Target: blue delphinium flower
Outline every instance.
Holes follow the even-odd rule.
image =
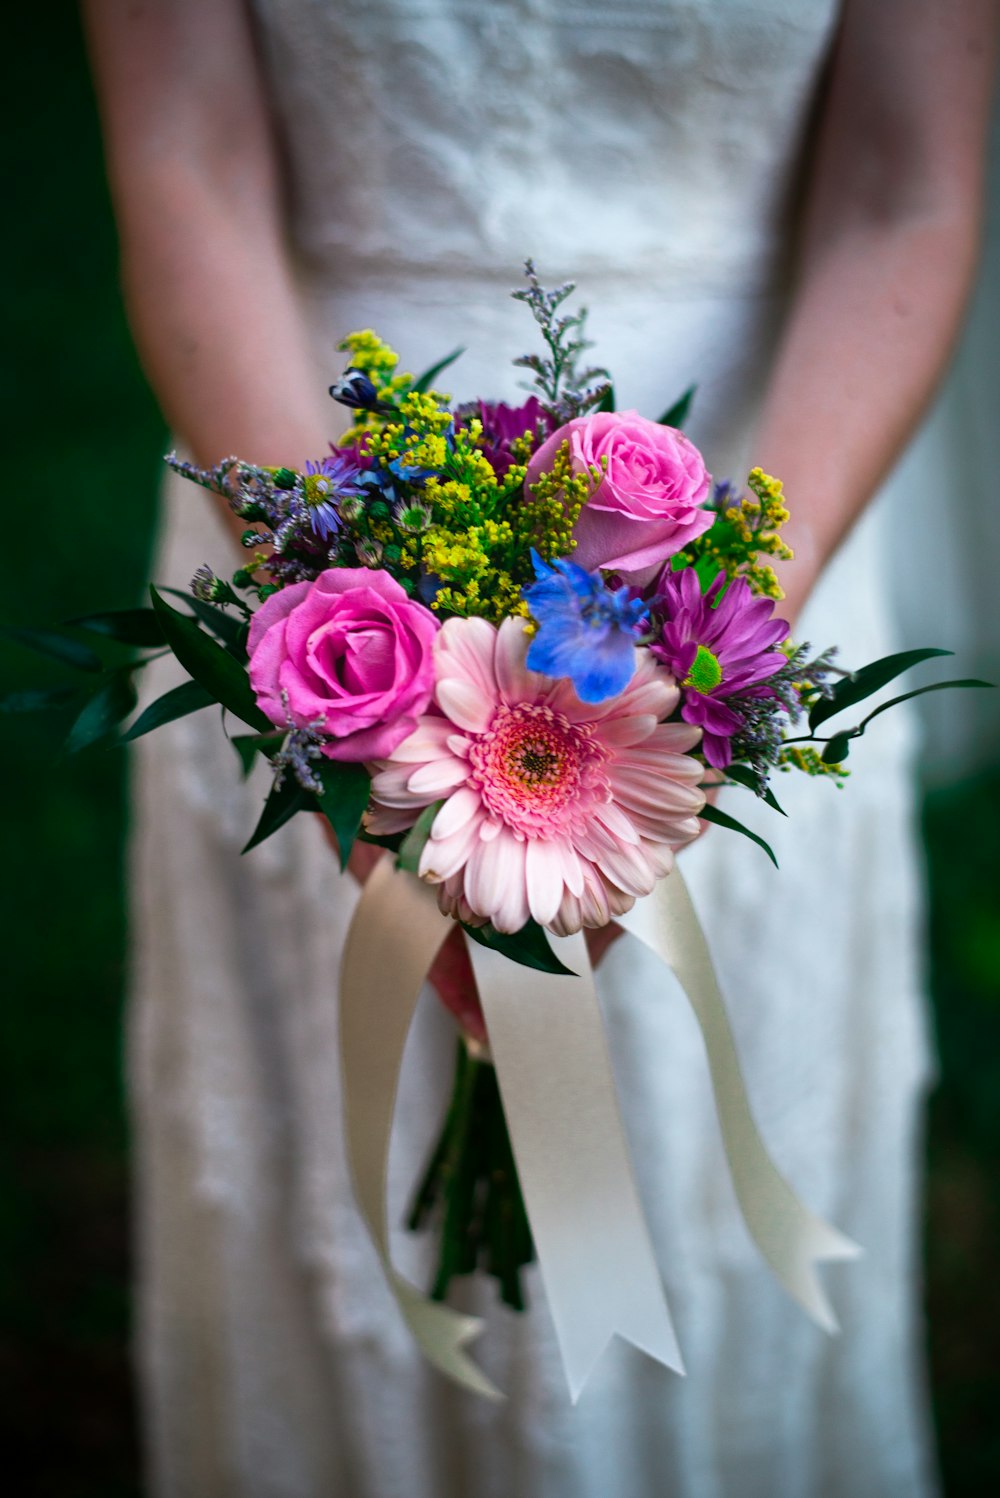
[[[367,372],[355,367],[349,367],[338,381],[329,387],[329,394],[336,400],[349,408],[374,410],[383,409],[377,388]]]
[[[641,599],[631,597],[627,586],[613,591],[604,585],[599,573],[590,573],[568,559],[557,559],[549,566],[532,550],[537,581],[521,591],[539,628],[525,657],[528,668],[555,677],[569,677],[582,702],[597,703],[617,695],[626,687],[635,670],[635,644],[647,606]]]

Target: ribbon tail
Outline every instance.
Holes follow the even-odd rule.
[[[515,965],[497,952],[472,943],[470,949],[511,1143],[573,1403],[612,1336],[618,1335],[677,1372],[685,1371],[631,1168],[586,944],[582,934],[551,941],[560,960],[578,976],[558,976]]]
[[[389,1141],[404,1047],[419,992],[439,948],[453,924],[440,911],[431,889],[408,873],[395,871],[391,858],[382,858],[364,887],[348,932],[341,968],[340,1044],[347,1157],[357,1200],[404,1319],[428,1360],[459,1384],[494,1400],[504,1397],[462,1349],[482,1330],[482,1321],[429,1300],[393,1269],[390,1258],[386,1196]]]
[[[703,1034],[726,1155],[741,1211],[750,1234],[788,1294],[827,1332],[837,1332],[838,1322],[814,1267],[818,1261],[854,1259],[864,1252],[857,1244],[807,1209],[775,1167],[759,1134],[750,1109],[725,1006],[702,928],[679,870],[675,868],[650,895],[618,920],[622,927],[646,943],[674,971],[691,1004]]]

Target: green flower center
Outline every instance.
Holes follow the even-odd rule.
[[[695,658],[688,675],[682,684],[684,688],[692,689],[703,694],[708,694],[721,684],[723,675],[719,659],[704,646],[698,645]]]

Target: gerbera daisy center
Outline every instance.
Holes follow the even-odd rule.
[[[598,773],[606,756],[585,724],[576,724],[544,705],[523,704],[498,710],[487,732],[473,745],[469,760],[485,804],[493,815],[530,836],[544,836],[563,824],[582,790],[592,791],[603,778]]]

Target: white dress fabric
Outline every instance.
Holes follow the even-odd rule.
[[[402,1325],[351,1197],[339,1119],[336,971],[356,888],[336,868],[318,824],[301,817],[246,858],[238,856],[266,792],[266,776],[244,785],[215,713],[205,711],[142,740],[135,767],[134,928],[131,1072],[136,1144],[140,1364],[153,1498],[769,1498],[918,1498],[935,1490],[922,1388],[916,1244],[920,1106],[929,1068],[916,958],[919,931],[906,719],[887,715],[859,748],[847,789],[783,777],[787,822],[734,792],[730,809],[762,828],[779,854],[780,874],[751,843],[715,829],[683,859],[720,970],[755,1112],[777,1162],[807,1203],[865,1246],[865,1259],[824,1271],[843,1331],[828,1339],[780,1291],[744,1231],[725,1166],[699,1033],[680,993],[654,958],[626,936],[609,953],[598,976],[631,1150],[688,1371],[683,1380],[616,1341],[571,1407],[536,1269],[529,1271],[530,1314],[495,1306],[489,1283],[463,1286],[464,1302],[489,1316],[476,1356],[510,1398],[496,1406],[452,1387],[422,1362]],[[535,346],[531,315],[507,296],[528,253],[549,285],[572,275],[591,306],[595,354],[614,371],[619,402],[655,416],[694,380],[699,388],[689,429],[717,475],[746,472],[751,427],[787,291],[786,252],[812,109],[837,19],[834,0],[626,0],[374,0],[357,7],[308,0],[262,0],[256,15],[290,182],[290,233],[315,334],[317,379],[327,385],[343,365],[335,343],[350,329],[375,326],[416,370],[461,343],[469,350],[447,377],[456,395],[518,396],[513,356]],[[839,640],[850,664],[891,650],[876,505],[830,569],[801,628],[817,647]],[[399,1223],[450,1087],[454,1031],[428,991],[408,1048],[391,1169],[391,1218]],[[181,587],[204,560],[227,570],[227,541],[201,490],[169,482],[157,579]],[[426,1278],[427,1246],[398,1229],[396,1263]],[[171,684],[166,661],[150,690]]]

